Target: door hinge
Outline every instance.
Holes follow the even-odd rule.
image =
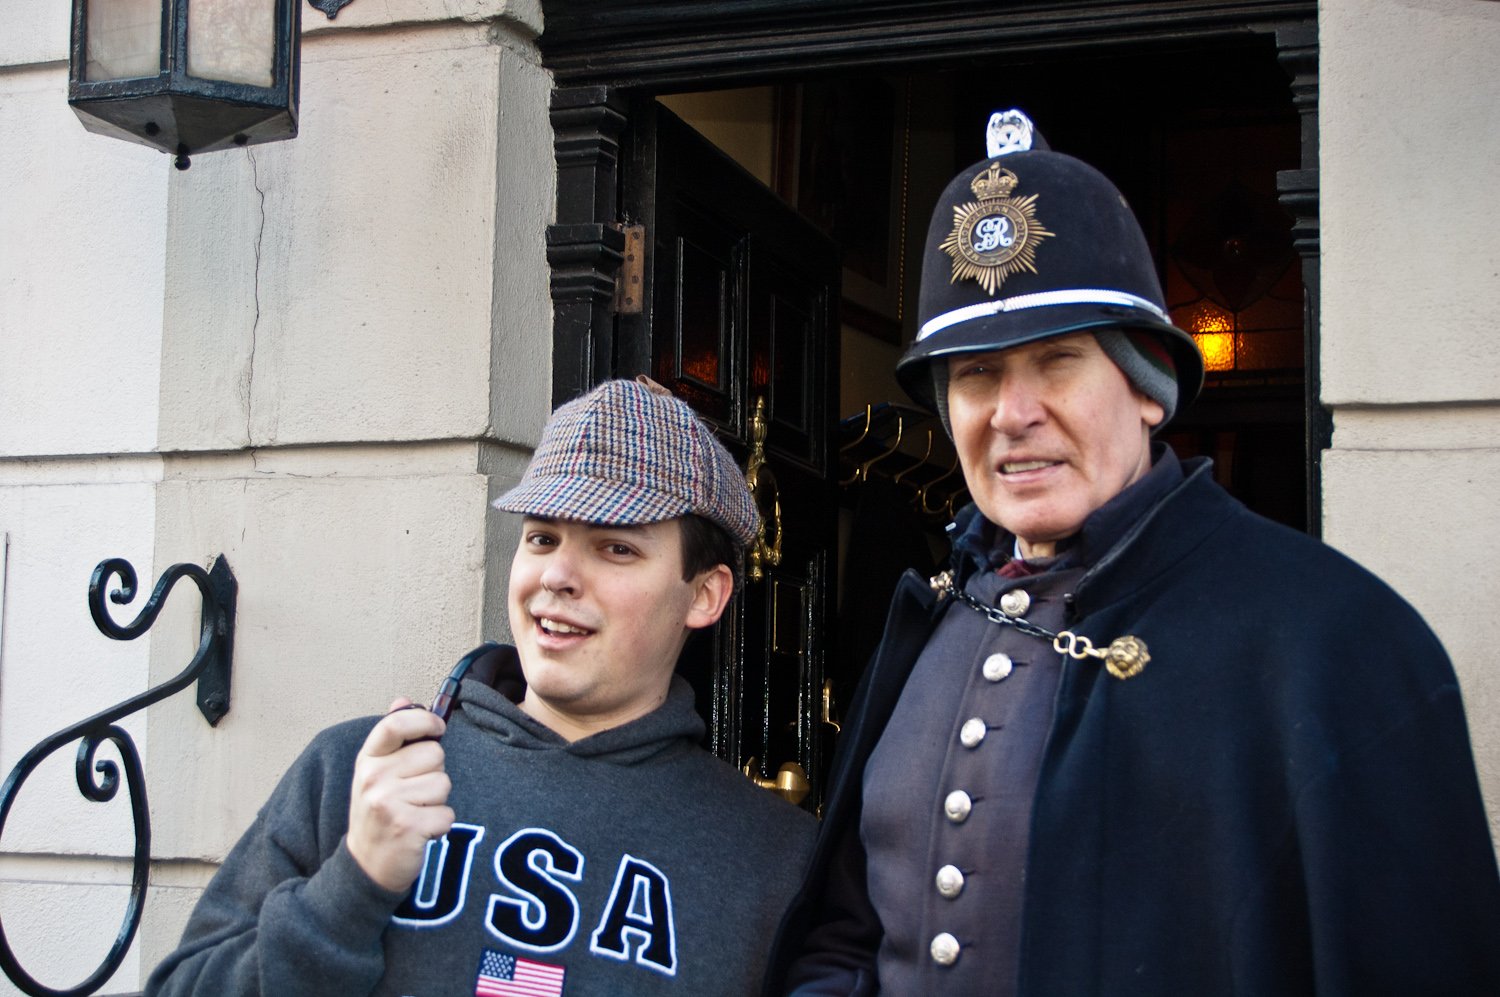
[[[620,314],[640,314],[643,310],[645,239],[645,232],[643,224],[623,227],[625,239],[624,260],[617,274],[615,301],[615,311]]]

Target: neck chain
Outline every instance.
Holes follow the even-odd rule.
[[[1151,659],[1145,642],[1136,637],[1127,635],[1116,639],[1105,649],[1096,649],[1089,638],[1066,631],[1055,633],[1019,617],[1013,617],[994,607],[987,606],[956,584],[953,571],[949,570],[932,577],[929,583],[940,598],[951,597],[996,624],[1011,627],[1029,636],[1050,641],[1055,651],[1079,660],[1090,657],[1101,659],[1110,675],[1123,681],[1140,673]]]

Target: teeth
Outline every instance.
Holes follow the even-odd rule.
[[[1002,465],[1002,471],[1005,473],[1015,473],[1036,470],[1051,466],[1057,462],[1049,461],[1031,461],[1027,462],[1007,463]]]
[[[540,618],[539,622],[543,629],[553,633],[578,634],[583,634],[590,633],[586,629],[579,628],[548,618]]]

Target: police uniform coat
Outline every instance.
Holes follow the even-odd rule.
[[[1474,769],[1459,688],[1447,655],[1419,614],[1373,575],[1318,541],[1250,513],[1212,481],[1208,461],[1192,460],[1181,479],[1087,564],[1065,597],[1061,621],[1100,647],[1127,633],[1145,640],[1152,658],[1142,673],[1125,680],[1111,677],[1097,659],[1055,658],[1058,675],[1027,817],[1013,969],[1015,993],[1028,997],[1096,995],[1500,994],[1500,880]],[[1006,905],[955,900],[945,921],[962,951],[953,967],[928,965],[895,990],[871,976],[882,926],[870,923],[870,878],[892,870],[865,868],[860,829],[870,760],[908,688],[914,666],[945,613],[971,613],[909,572],[894,597],[884,636],[847,713],[809,876],[783,922],[765,993],[786,994],[790,966],[844,965],[858,972],[818,974],[798,994],[971,993],[945,974],[980,954],[961,946],[990,936]],[[929,907],[937,887],[925,854],[897,870],[915,910]],[[953,829],[940,804],[954,786],[906,786],[935,836]],[[965,719],[959,705],[933,721],[957,737]],[[970,556],[954,564],[963,585],[979,567]],[[825,940],[828,951],[808,951],[809,940]],[[975,796],[1007,787],[967,787]]]

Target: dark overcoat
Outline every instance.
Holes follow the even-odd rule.
[[[1102,646],[1127,633],[1147,642],[1152,659],[1140,676],[1113,679],[1096,659],[1066,660],[1032,807],[1017,993],[1026,997],[1086,995],[1500,994],[1500,878],[1476,778],[1459,687],[1444,649],[1416,611],[1373,575],[1323,543],[1252,514],[1212,481],[1206,462],[1187,462],[1188,476],[1094,565],[1074,592],[1070,628]],[[830,779],[822,826],[806,883],[786,916],[767,980],[767,994],[777,993],[809,930],[831,916],[822,903],[835,849],[845,831],[858,828],[865,766],[944,607],[925,580],[909,572],[894,597],[884,637],[849,708]],[[932,884],[911,883],[914,898]]]

